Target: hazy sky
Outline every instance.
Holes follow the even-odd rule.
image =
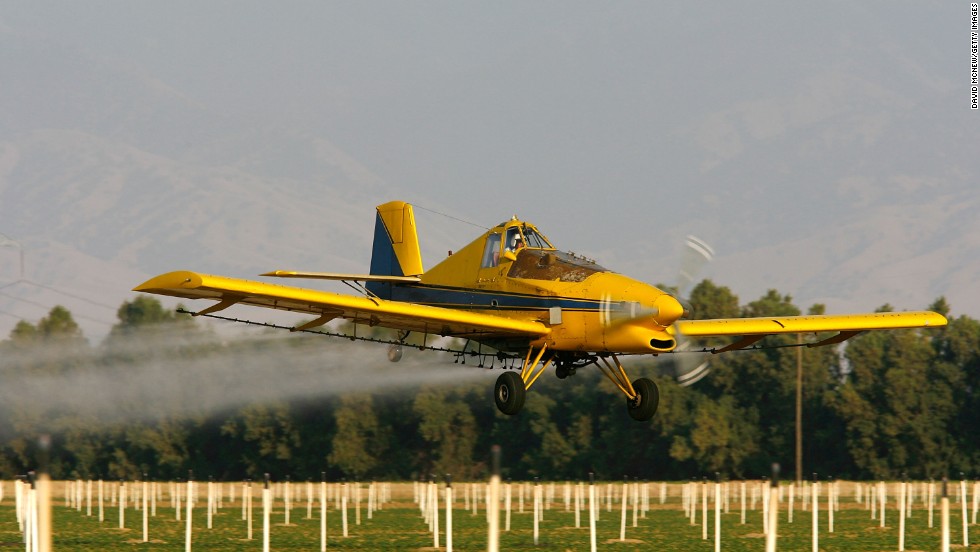
[[[60,106],[30,105],[32,94],[1,96],[10,115],[0,122],[0,139],[16,140],[26,130],[63,126],[131,142],[151,153],[205,165],[227,162],[207,157],[217,141],[274,139],[275,132],[311,134],[330,142],[376,177],[371,200],[405,199],[487,226],[516,214],[532,220],[562,248],[593,254],[605,265],[650,281],[671,281],[682,236],[694,232],[714,245],[721,258],[708,273],[749,299],[773,286],[809,302],[908,285],[877,280],[902,270],[931,280],[894,301],[902,308],[919,308],[941,292],[960,299],[971,291],[949,276],[978,246],[934,260],[924,257],[941,245],[964,239],[962,229],[974,219],[970,211],[952,215],[948,206],[976,204],[975,184],[980,171],[978,113],[969,110],[969,2],[822,2],[795,3],[563,2],[0,2],[1,62],[65,92]],[[153,102],[167,95],[201,111],[182,128],[141,128],[133,104],[160,111]],[[100,90],[91,82],[116,73],[89,71],[92,58],[142,77],[155,95],[108,80]],[[62,123],[50,112],[72,109],[75,86],[97,106]],[[463,225],[456,236],[432,249],[460,248],[479,232]],[[838,271],[854,258],[864,259],[861,266]],[[893,266],[895,255],[908,257],[907,265]],[[374,216],[367,207],[362,218],[369,227]],[[885,242],[906,231],[901,245]],[[334,270],[330,265],[289,268]]]
[[[777,140],[812,123],[838,124],[869,98],[865,85],[877,87],[882,96],[922,103],[952,87],[965,91],[951,97],[966,104],[964,32],[953,32],[968,24],[968,5],[951,2],[680,3],[668,2],[200,2],[133,3],[134,2],[11,3],[0,18],[17,31],[39,33],[130,64],[212,110],[261,125],[309,128],[339,146],[381,176],[393,189],[438,198],[468,218],[482,216],[471,200],[491,209],[490,221],[514,210],[596,217],[665,217],[665,210],[693,217],[704,195],[718,195],[712,184],[726,174],[706,175],[714,154],[724,156],[728,145],[711,118],[758,101],[760,112],[778,107],[790,112],[759,114],[757,125],[770,125]],[[759,171],[760,182],[717,182],[724,189],[749,185],[776,188],[796,185],[791,177]],[[764,159],[783,155],[778,146],[763,139],[751,144]],[[822,89],[819,96],[806,97],[806,86],[824,86],[837,73],[840,90]]]

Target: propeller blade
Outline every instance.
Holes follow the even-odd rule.
[[[692,235],[687,235],[681,258],[681,265],[677,282],[678,300],[684,307],[685,315],[689,315],[692,309],[690,304],[686,297],[695,281],[697,275],[704,266],[713,259],[715,252],[709,245],[702,240]],[[707,353],[686,352],[691,344],[684,335],[678,331],[674,334],[677,342],[676,353],[671,355],[669,366],[665,371],[675,379],[682,386],[689,386],[704,378],[710,371],[708,358],[711,354]]]
[[[702,240],[692,235],[687,235],[685,243],[685,247],[682,254],[680,271],[677,283],[678,294],[681,298],[686,296],[703,266],[712,260],[715,254],[713,249]]]

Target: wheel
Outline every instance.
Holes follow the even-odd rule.
[[[656,413],[659,403],[659,390],[656,384],[652,380],[645,378],[639,378],[632,382],[633,388],[637,395],[636,399],[631,399],[627,398],[627,407],[629,415],[635,420],[640,421],[646,421],[651,419]]]
[[[401,345],[395,344],[389,345],[387,356],[389,361],[393,362],[397,362],[401,360],[403,353],[403,349]]]
[[[526,389],[523,381],[518,373],[509,371],[503,373],[496,381],[494,396],[496,405],[501,412],[508,415],[513,415],[518,413],[521,409],[525,401],[526,393]]]

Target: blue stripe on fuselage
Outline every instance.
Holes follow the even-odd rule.
[[[546,310],[552,307],[560,307],[564,310],[599,310],[601,301],[593,299],[578,299],[562,297],[521,294],[487,290],[486,291],[463,288],[411,284],[413,285],[391,285],[391,300],[449,308],[483,310]]]

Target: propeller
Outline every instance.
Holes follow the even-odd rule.
[[[677,342],[675,352],[661,368],[662,373],[672,376],[682,386],[690,386],[705,377],[710,372],[708,357],[708,353],[699,354],[694,352],[687,352],[690,347],[690,341],[675,327],[674,335]],[[689,315],[692,309],[687,297],[693,285],[698,273],[714,258],[714,250],[702,240],[692,235],[687,235],[681,257],[680,269],[677,280],[677,299],[684,306],[685,314]]]

